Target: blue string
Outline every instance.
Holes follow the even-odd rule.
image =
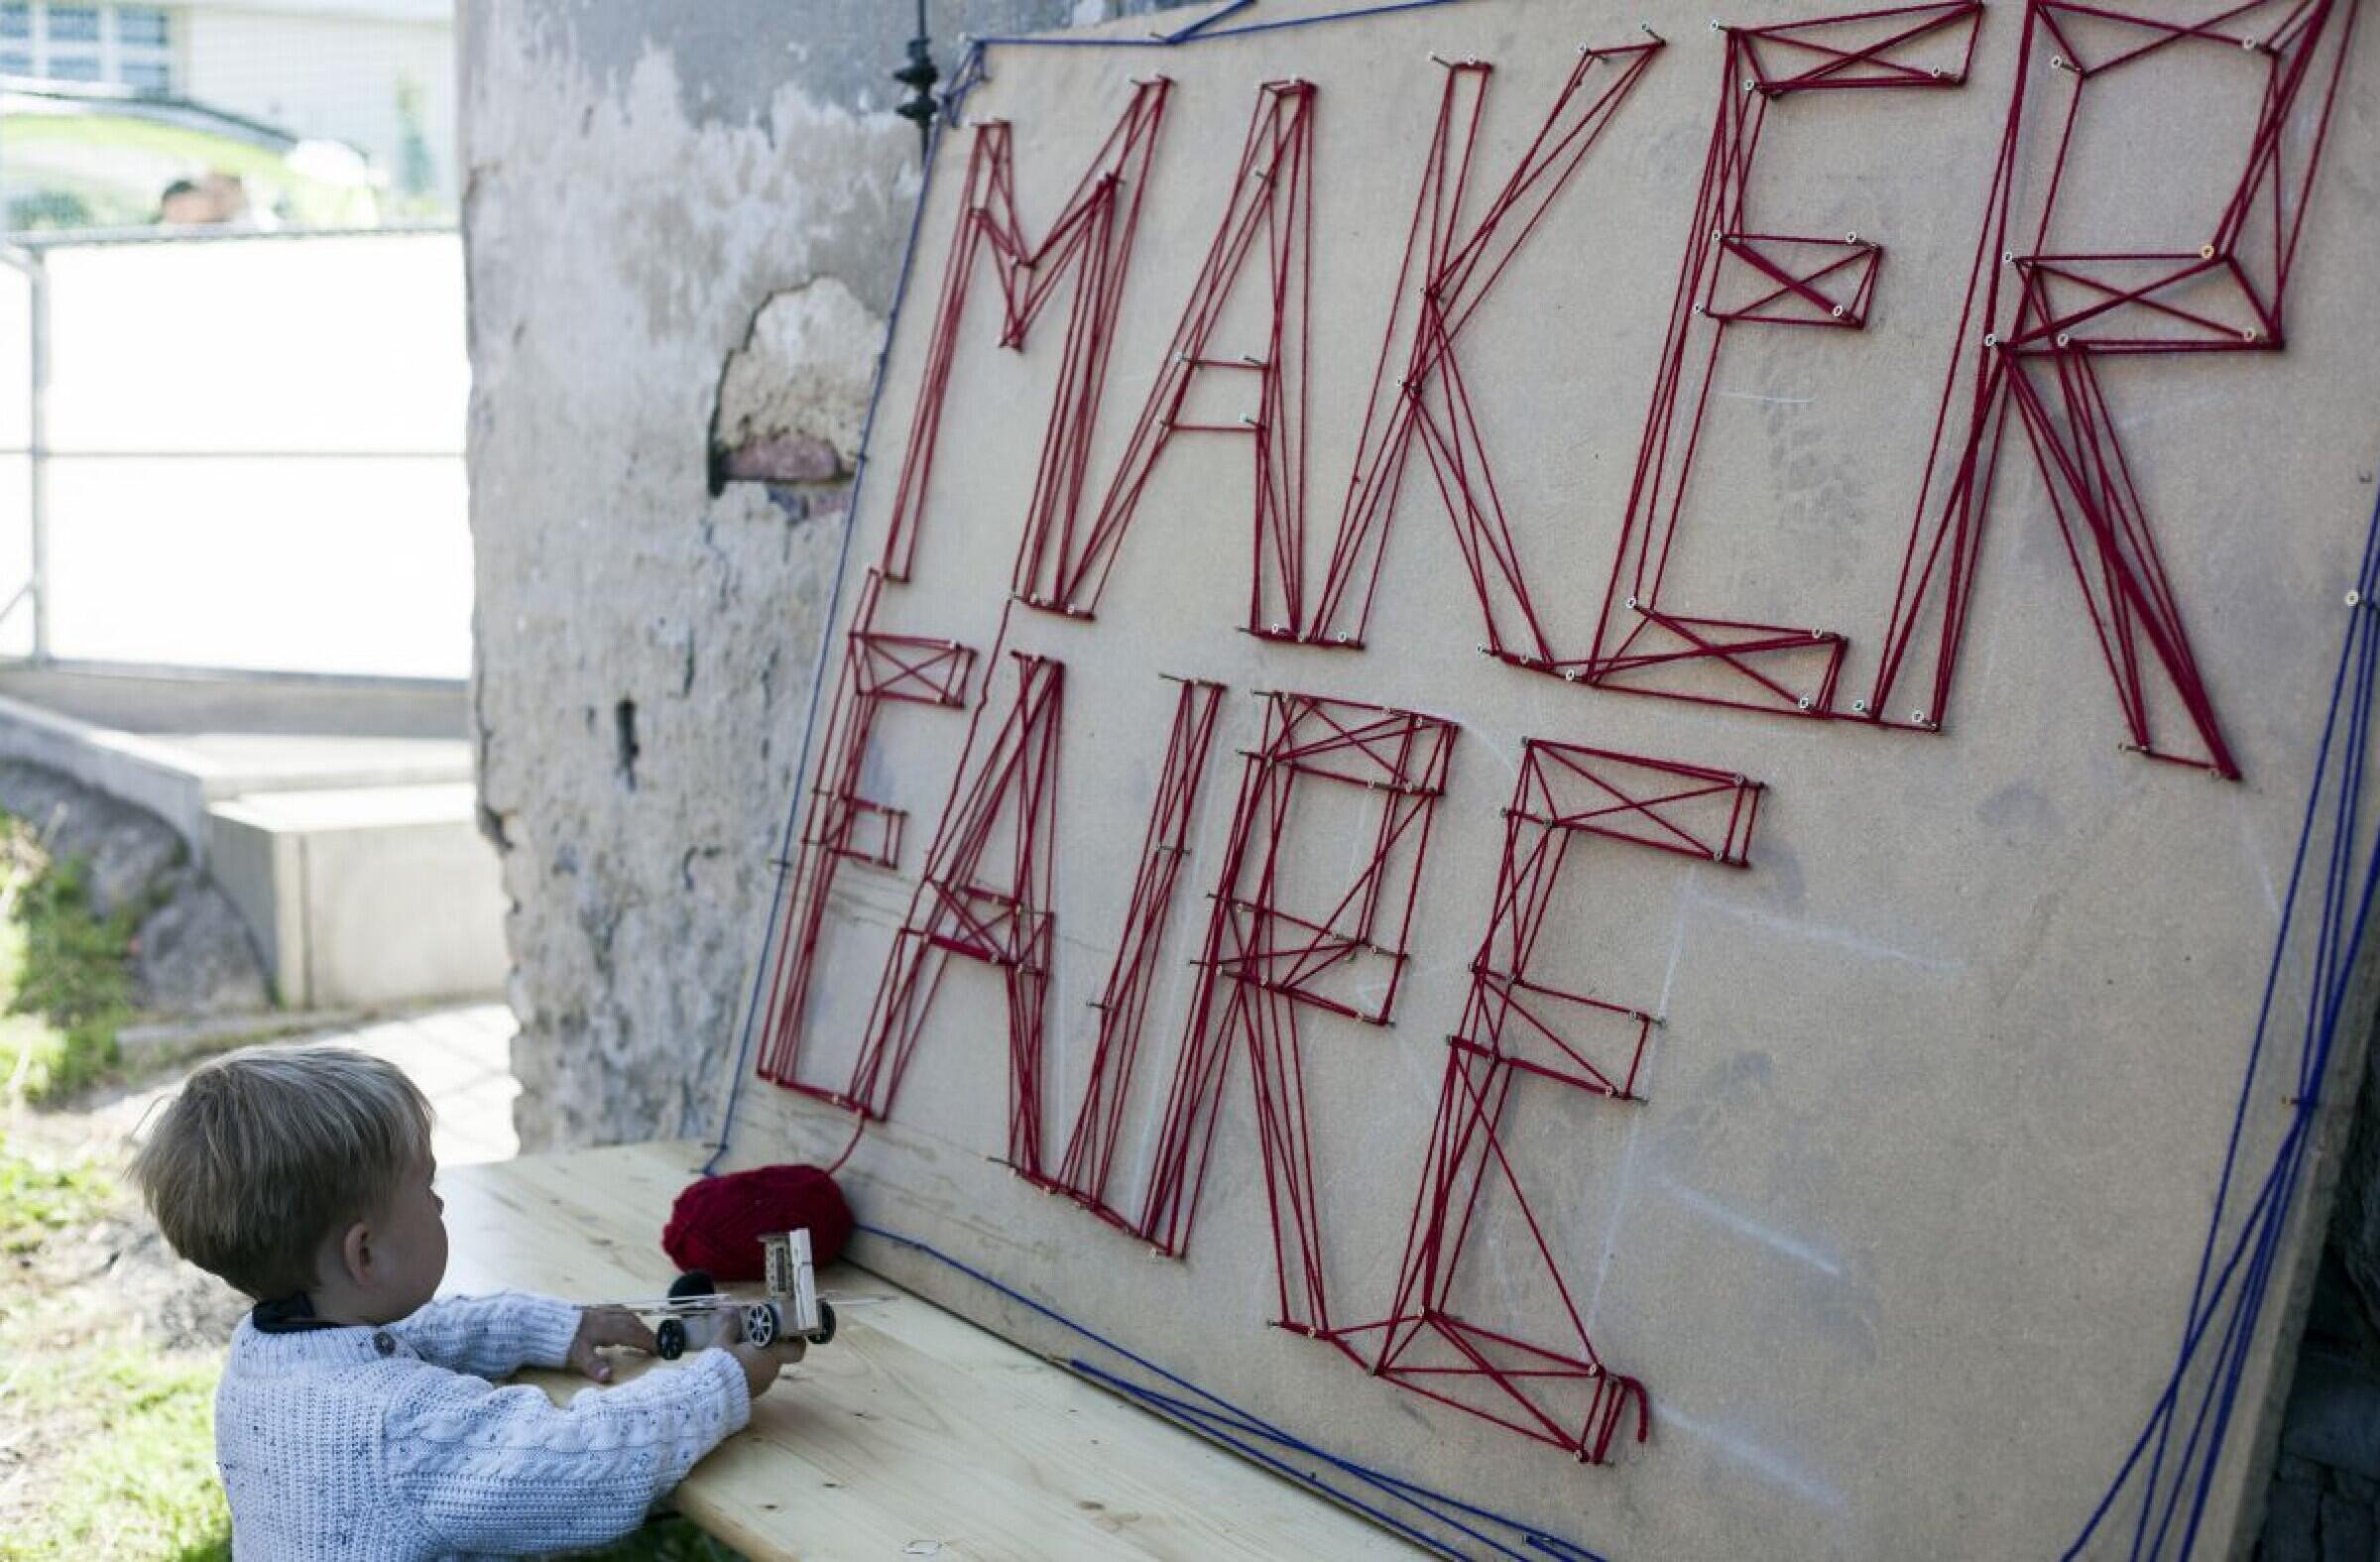
[[[2308,1170],[2314,1120],[2347,1007],[2356,964],[2380,890],[2380,840],[2357,863],[2380,672],[2380,613],[2370,605],[2380,582],[2380,501],[2374,502],[2356,584],[2362,606],[2349,610],[2281,916],[2187,1317],[2172,1372],[2126,1457],[2065,1555],[2078,1557],[2140,1474],[2139,1510],[2131,1525],[2130,1557],[2189,1556],[2197,1547],[2274,1275],[2290,1211]],[[2319,918],[2313,931],[2306,1016],[2296,1055],[2290,1120],[2227,1248],[2222,1240],[2228,1216],[2234,1216],[2246,1125],[2261,1076],[2282,977],[2303,922],[2301,911]],[[2178,1416],[2191,1403],[2188,1432],[2174,1450]],[[2202,1367],[2205,1382],[2194,1391],[2190,1380]]]
[[[1505,1557],[1525,1557],[1488,1531],[1489,1527],[1510,1531],[1511,1539],[1563,1562],[1607,1562],[1597,1553],[1513,1518],[1354,1462],[1295,1436],[1106,1337],[986,1272],[915,1238],[861,1221],[855,1230],[916,1251],[1206,1403],[1202,1405],[1129,1380],[1080,1359],[1069,1360],[1069,1368],[1173,1419],[1184,1421],[1291,1479],[1358,1509],[1442,1555],[1464,1556],[1449,1543],[1326,1481],[1319,1472],[1297,1468],[1253,1445],[1260,1442],[1331,1467],[1383,1498],[1411,1507],[1430,1520],[1476,1540]]]
[[[2354,610],[2345,633],[2286,899],[2175,1368],[2133,1446],[2065,1556],[2079,1556],[2150,1454],[2130,1555],[2160,1557],[2186,1492],[2190,1505],[2180,1553],[2194,1550],[2278,1256],[2279,1244],[2312,1141],[2310,1131],[2380,880],[2380,846],[2368,860],[2356,895],[2352,864],[2380,660],[2380,610]],[[701,1170],[709,1176],[728,1149],[756,1030],[771,951],[776,938],[807,767],[895,326],[909,288],[940,130],[955,126],[966,94],[986,79],[987,46],[1120,48],[1175,47],[1433,8],[1462,0],[1397,0],[1343,12],[1226,28],[1216,26],[1255,2],[1237,0],[1197,22],[1155,40],[992,37],[971,43],[932,133],[872,389],[795,768],[795,788],[778,849],[776,883],[717,1142]],[[1339,1458],[1256,1418],[955,1259],[910,1238],[863,1224],[860,1229],[921,1252],[1220,1408],[1208,1411],[1077,1362],[1076,1369],[1353,1507],[1444,1554],[1460,1554],[1409,1524],[1252,1446],[1259,1439],[1328,1465],[1504,1555],[1519,1554],[1453,1515],[1465,1515],[1511,1530],[1529,1549],[1570,1562],[1602,1562],[1595,1553],[1514,1520]],[[2233,1243],[2216,1268],[2245,1128],[2335,749],[2343,752],[2313,957],[2314,983],[2299,1057],[2293,1118]],[[2152,1533],[2174,1422],[2186,1384],[2227,1297],[2222,1338]],[[2380,590],[2380,504],[2374,505],[2358,583],[2365,604]]]
[[[986,52],[982,43],[969,43],[941,99],[940,124],[953,130],[960,127],[965,100],[975,87],[990,79],[984,62]]]
[[[1373,1505],[1322,1483],[1319,1476],[1301,1471],[1251,1443],[1221,1429],[1234,1422],[1111,1375],[1077,1358],[1069,1363],[1070,1369],[1169,1418],[1189,1423],[1197,1432],[1295,1482],[1314,1487],[1436,1554],[1461,1559],[1441,1541]],[[1499,1545],[1495,1549],[1507,1556],[1519,1555]]]
[[[1524,1561],[1521,1554],[1484,1532],[1434,1509],[1443,1502],[1455,1510],[1505,1525],[1514,1521],[1354,1463],[1300,1440],[1269,1423],[1248,1419],[1245,1412],[1212,1410],[1119,1378],[1077,1358],[1069,1363],[1070,1368],[1096,1380],[1161,1413],[1193,1422],[1202,1433],[1241,1446],[1218,1428],[1224,1427],[1290,1447],[1294,1451],[1309,1455],[1431,1511],[1431,1515],[1503,1555]],[[1533,1533],[1525,1537],[1531,1542],[1558,1549],[1557,1555],[1591,1558],[1595,1555],[1556,1537]],[[1311,1484],[1368,1512],[1374,1511],[1362,1502],[1319,1483],[1319,1478],[1292,1473],[1292,1478]],[[1375,1513],[1381,1520],[1406,1533],[1413,1533],[1397,1520]],[[1442,1550],[1444,1543],[1432,1537],[1416,1537]]]
[[[1226,19],[1255,4],[1257,0],[1232,0],[1230,3],[1175,32],[1164,37],[1165,44],[1178,44],[1193,38]]]
[[[995,35],[972,41],[975,47],[994,45],[1010,46],[1102,49],[1165,48],[1358,20],[1460,3],[1465,0],[1390,0],[1350,10],[1218,29],[1212,25],[1254,1],[1242,1],[1172,34],[1136,38],[1127,37],[1072,38],[1037,35]]]

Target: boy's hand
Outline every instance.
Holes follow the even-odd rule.
[[[796,1340],[762,1348],[739,1342],[727,1348],[744,1369],[749,1394],[756,1398],[765,1392],[776,1380],[781,1369],[800,1361],[806,1349],[804,1342]]]
[[[595,1382],[609,1382],[613,1377],[610,1364],[597,1353],[601,1347],[631,1347],[650,1354],[657,1349],[653,1331],[636,1315],[622,1308],[604,1307],[585,1310],[567,1354],[567,1365]]]
[[[738,1362],[745,1372],[750,1396],[757,1398],[774,1383],[782,1368],[800,1362],[806,1353],[806,1342],[798,1338],[780,1338],[770,1347],[756,1347],[743,1342],[742,1308],[729,1308],[722,1313],[725,1321],[720,1343]]]

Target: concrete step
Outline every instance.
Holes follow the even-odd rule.
[[[473,762],[467,740],[402,736],[217,731],[135,732],[110,727],[59,710],[0,695],[0,757],[38,764],[156,814],[179,832],[202,861],[208,849],[207,809],[217,801],[272,791],[406,786],[470,781]]]
[[[254,930],[279,1002],[295,1009],[337,1009],[493,994],[503,989],[508,965],[502,922],[508,908],[496,854],[478,832],[474,786],[462,783],[344,786],[267,791],[209,803],[204,810],[204,854],[212,875]]]

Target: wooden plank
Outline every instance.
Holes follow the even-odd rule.
[[[1386,1532],[851,1264],[823,1271],[822,1290],[877,1298],[844,1310],[835,1343],[814,1353],[756,1404],[753,1426],[705,1460],[675,1494],[673,1504],[697,1524],[755,1557],[938,1555],[951,1558],[1369,1556],[1410,1554]],[[672,1198],[697,1172],[703,1148],[681,1141],[534,1156],[440,1173],[452,1250],[445,1290],[458,1293],[513,1287],[591,1299],[658,1296],[675,1272],[656,1241]],[[527,1375],[560,1399],[587,1385],[566,1374]],[[670,1366],[624,1358],[620,1379]]]

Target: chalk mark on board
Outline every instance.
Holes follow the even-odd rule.
[[[1602,1292],[1627,1207],[1633,1177],[1638,1141],[1647,1115],[1639,1109],[1630,1112],[1602,1252],[1587,1303],[1584,1326],[1592,1333]],[[1688,874],[1679,896],[1673,926],[1672,943],[1656,1013],[1667,1016],[1670,993],[1683,948],[1689,912],[1698,898],[1696,876]],[[1659,1049],[1652,1049],[1647,1065],[1658,1067]]]
[[[1843,1279],[1844,1271],[1842,1262],[1815,1245],[1786,1234],[1725,1204],[1707,1194],[1665,1176],[1659,1181],[1660,1190],[1678,1203],[1732,1232],[1817,1270],[1833,1279]]]
[[[1964,960],[1914,952],[1886,944],[1880,940],[1849,929],[1832,928],[1768,913],[1750,905],[1713,900],[1707,902],[1712,912],[1756,923],[1767,929],[1785,935],[1836,945],[1871,959],[1906,965],[1917,969],[1947,974],[1963,971],[1967,963]]]
[[[1657,1415],[1662,1429],[1682,1431],[1705,1442],[1741,1463],[1766,1480],[1795,1494],[1814,1506],[1830,1511],[1843,1511],[1844,1503],[1841,1492],[1767,1449],[1737,1433],[1710,1425],[1684,1413],[1665,1400],[1658,1406]]]

